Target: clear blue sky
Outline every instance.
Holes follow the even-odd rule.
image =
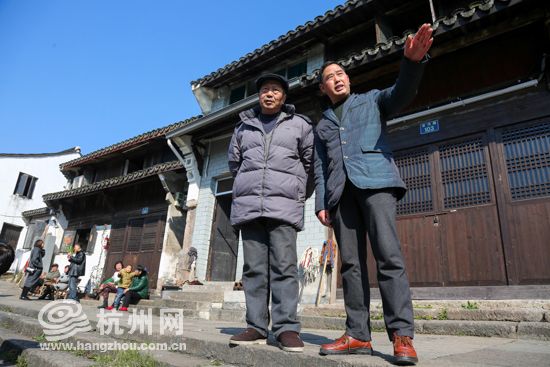
[[[85,154],[154,129],[200,114],[200,109],[191,91],[190,83],[232,62],[344,2],[340,0],[297,1],[281,0],[275,2],[255,1],[202,1],[174,0],[150,1],[128,0],[103,1],[93,0],[0,0],[0,153],[40,153],[61,151],[78,145]]]

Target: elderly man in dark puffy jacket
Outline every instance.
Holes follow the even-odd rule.
[[[265,344],[268,334],[270,288],[272,303],[272,332],[283,350],[293,352],[302,352],[304,345],[299,336],[302,324],[296,319],[299,287],[298,278],[296,245],[297,233],[303,226],[304,203],[314,191],[313,170],[313,135],[311,122],[307,117],[295,114],[294,106],[284,104],[289,87],[287,79],[277,74],[265,74],[255,81],[261,105],[240,114],[241,119],[234,132],[229,149],[229,166],[234,179],[231,225],[241,228],[244,249],[243,283],[247,308],[246,318],[248,326],[246,330],[232,337],[230,343],[235,345],[252,344]]]
[[[414,99],[427,59],[426,53],[433,41],[431,26],[424,24],[413,39],[409,36],[406,43],[400,74],[395,85],[382,91],[374,90],[359,95],[351,94],[349,77],[339,64],[329,61],[322,65],[319,75],[320,89],[329,96],[333,104],[324,114],[316,129],[315,145],[316,212],[321,223],[334,229],[340,251],[342,264],[341,271],[347,319],[345,334],[333,344],[323,344],[320,353],[324,355],[355,354],[372,354],[369,314],[370,292],[366,260],[368,235],[377,265],[379,286],[383,302],[384,317],[388,335],[394,346],[394,363],[401,365],[416,364],[418,359],[412,344],[414,333],[414,316],[407,274],[396,227],[396,203],[405,195],[406,187],[400,177],[384,133],[387,117],[399,111]]]

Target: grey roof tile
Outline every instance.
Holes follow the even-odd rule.
[[[78,188],[43,195],[43,200],[48,201],[81,195],[107,188],[121,185],[164,172],[183,168],[183,164],[178,160],[159,164],[152,167],[125,175],[108,179],[95,183]]]
[[[147,132],[126,140],[101,149],[88,154],[76,159],[60,164],[60,169],[63,170],[77,165],[91,159],[97,158],[102,156],[128,147],[160,136],[163,136],[169,133],[195,121],[202,117],[202,114],[158,129]]]

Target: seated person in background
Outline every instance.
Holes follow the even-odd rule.
[[[134,278],[131,286],[123,291],[123,304],[121,309],[120,307],[120,311],[126,311],[129,304],[132,299],[137,300],[143,299],[148,297],[148,285],[149,281],[147,277],[147,272],[145,268],[141,265],[137,265]]]
[[[120,273],[123,269],[123,265],[122,261],[117,261],[114,266],[115,270],[113,276],[105,281],[96,292],[88,294],[88,297],[96,299],[95,298],[103,292],[103,297],[104,301],[102,305],[98,306],[98,308],[108,308],[108,297],[111,292],[117,292],[117,286],[120,280]]]
[[[64,273],[57,278],[53,279],[56,284],[49,285],[45,290],[43,295],[38,298],[40,300],[48,299],[49,300],[53,300],[55,293],[59,290],[65,290],[68,288],[69,278],[68,272],[69,268],[69,265],[66,265],[64,269]]]
[[[0,275],[2,275],[7,272],[10,268],[15,258],[15,252],[12,246],[11,246],[7,243],[3,241],[0,241]]]
[[[46,274],[42,275],[31,289],[30,292],[34,292],[38,286],[39,287],[40,287],[44,285],[45,281],[52,281],[55,279],[60,277],[60,273],[58,269],[58,264],[52,264],[51,269],[51,271]]]
[[[132,270],[132,266],[127,264],[126,268],[120,271],[120,278],[119,282],[117,286],[117,294],[114,302],[112,306],[106,308],[106,310],[118,309],[119,304],[125,290],[129,288],[135,275],[135,272],[131,272]]]

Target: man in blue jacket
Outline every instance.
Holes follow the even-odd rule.
[[[341,66],[334,62],[327,62],[321,67],[319,75],[320,89],[329,96],[333,104],[324,114],[315,131],[315,158],[316,214],[323,225],[333,227],[340,251],[342,264],[341,270],[347,318],[346,323],[346,332],[336,343],[323,345],[320,354],[372,354],[369,315],[370,292],[366,260],[368,234],[377,264],[379,283],[388,335],[394,346],[394,363],[401,365],[417,363],[417,356],[411,341],[414,335],[414,317],[406,269],[396,228],[396,203],[405,195],[406,187],[400,177],[384,133],[387,116],[394,114],[410,103],[414,98],[428,57],[426,53],[433,42],[431,26],[425,23],[413,38],[409,36],[406,42],[401,70],[396,85],[383,91],[373,90],[361,95],[350,94],[350,79]]]
[[[235,180],[233,187],[233,199],[229,223],[241,229],[244,256],[243,283],[247,309],[246,315],[247,329],[231,338],[230,345],[266,344],[270,319],[269,306],[270,292],[272,303],[272,332],[283,350],[290,352],[303,352],[304,345],[299,336],[301,325],[297,318],[298,289],[299,291],[296,247],[297,233],[303,226],[304,203],[314,192],[313,153],[313,130],[310,120],[306,117],[295,113],[294,106],[285,104],[289,86],[286,78],[276,74],[266,74],[256,80],[260,105],[240,114],[241,121],[236,126],[228,152],[229,168]]]

